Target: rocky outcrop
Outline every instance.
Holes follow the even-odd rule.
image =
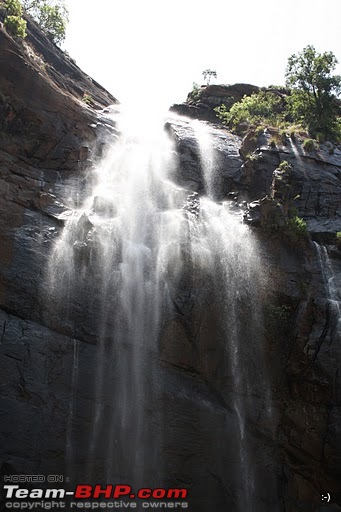
[[[259,91],[259,87],[247,84],[235,84],[233,85],[215,85],[201,86],[194,97],[190,92],[185,103],[173,105],[169,110],[184,116],[211,122],[219,124],[220,122],[213,109],[223,104],[229,109],[234,103],[239,102],[246,94],[247,96]]]
[[[175,104],[170,107],[170,111],[189,118],[198,119],[205,121],[210,121],[208,122],[219,124],[219,120],[214,112],[209,106],[202,103],[196,105],[192,105],[184,103],[180,104]]]
[[[297,137],[294,141],[287,135],[283,142],[277,137],[277,144],[273,145],[273,136],[267,129],[262,135],[254,137],[254,148],[246,155],[244,150],[245,161],[241,171],[246,188],[251,191],[250,200],[269,193],[271,195],[271,186],[274,179],[274,172],[283,162],[287,162],[291,170],[290,181],[288,185],[291,205],[296,208],[299,214],[307,223],[309,232],[314,240],[332,243],[335,238],[335,234],[340,228],[341,219],[340,204],[340,168],[341,148],[330,143],[321,144],[318,149],[310,153],[306,152],[302,148],[302,141]]]
[[[202,87],[200,93],[200,102],[206,105],[212,109],[224,103],[227,109],[235,103],[238,102],[246,95],[248,96],[254,93],[259,91],[259,87],[248,84],[237,84],[230,85],[210,85]]]
[[[198,135],[186,118],[184,119],[177,117],[167,123],[166,128],[175,142],[177,152],[179,160],[179,165],[176,173],[172,176],[175,181],[186,188],[197,192],[204,193],[206,188],[204,172],[199,150]],[[240,185],[240,171],[243,161],[239,151],[241,138],[231,133],[223,127],[215,127],[207,122],[208,135],[210,138],[213,146],[215,166],[213,179],[215,188],[217,192],[217,198],[221,199],[227,197],[228,193],[236,189],[243,195]]]

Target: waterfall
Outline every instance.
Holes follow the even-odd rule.
[[[262,315],[261,300],[259,295],[264,277],[261,271],[261,263],[256,242],[248,228],[240,224],[240,211],[239,218],[233,215],[226,204],[221,206],[214,203],[214,198],[222,192],[216,189],[217,178],[212,136],[208,124],[195,121],[193,125],[199,147],[199,153],[203,172],[206,194],[209,199],[204,207],[208,211],[209,227],[200,237],[206,245],[207,253],[218,255],[218,261],[209,269],[214,281],[213,288],[220,298],[222,313],[222,326],[224,333],[226,348],[226,360],[229,364],[234,392],[231,402],[238,418],[238,435],[241,480],[244,491],[238,499],[240,510],[253,510],[254,495],[256,483],[255,468],[251,459],[251,451],[245,425],[248,410],[252,409],[252,387],[256,385],[255,371],[264,373],[261,344],[262,332]],[[265,406],[267,413],[271,418],[270,398],[265,389]],[[252,368],[255,361],[258,366],[257,370]],[[247,307],[247,312],[243,311],[243,305]],[[245,324],[246,317],[248,325]]]
[[[67,458],[66,463],[68,471],[72,471],[73,461],[74,463],[73,442],[73,429],[74,413],[76,398],[76,392],[78,384],[78,376],[79,354],[79,340],[73,340],[73,354],[72,369],[72,373],[71,384],[72,382],[71,396],[69,404],[69,410],[67,426],[66,439],[66,452]]]
[[[212,137],[207,126],[203,123],[199,121],[194,121],[192,124],[194,131],[195,136],[198,142],[201,165],[202,165],[203,176],[205,188],[207,195],[212,199],[214,198],[215,182],[215,157],[214,153]]]
[[[341,338],[341,291],[340,285],[338,282],[338,277],[334,271],[332,263],[329,256],[327,248],[323,245],[313,242],[317,253],[318,261],[326,293],[326,296],[331,313],[331,323],[334,327],[337,338]]]
[[[164,442],[164,430],[159,402],[162,373],[160,369],[160,347],[167,322],[172,316],[182,320],[187,315],[193,324],[189,328],[196,333],[191,364],[203,382],[213,382],[226,405],[231,403],[237,417],[238,428],[233,443],[238,445],[238,489],[233,491],[232,498],[240,510],[251,511],[256,480],[246,423],[253,401],[267,386],[262,363],[262,329],[261,296],[264,279],[257,243],[248,226],[242,223],[240,214],[233,213],[228,202],[218,203],[214,201],[214,154],[210,137],[204,125],[197,122],[185,121],[197,137],[206,190],[202,197],[173,183],[170,179],[178,162],[173,140],[159,125],[153,129],[134,120],[127,124],[122,113],[113,115],[117,121],[120,134],[94,172],[95,176],[81,205],[70,209],[63,229],[54,246],[50,259],[48,277],[49,300],[55,310],[55,316],[63,319],[63,330],[90,343],[96,343],[96,357],[93,383],[95,399],[87,432],[88,454],[85,466],[88,477],[97,481],[124,481],[143,486],[161,485],[166,473],[161,448]],[[77,382],[78,365],[72,381]],[[221,359],[211,356],[221,352]],[[226,434],[226,445],[232,443]],[[199,303],[202,313],[197,313]]]

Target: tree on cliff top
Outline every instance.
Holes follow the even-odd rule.
[[[337,97],[341,90],[341,76],[332,74],[338,61],[332,52],[318,53],[313,46],[309,45],[296,55],[294,54],[289,57],[286,72],[286,83],[292,90],[289,100],[289,106],[294,119],[305,124],[314,137],[319,131],[326,137],[336,137],[340,127],[340,104],[336,97]]]
[[[21,0],[25,9],[34,19],[52,41],[57,44],[60,44],[65,38],[66,27],[68,22],[68,11],[63,1],[64,0]]]
[[[215,70],[207,69],[203,71],[202,74],[207,85],[209,85],[212,77],[215,78],[217,78],[217,73]]]

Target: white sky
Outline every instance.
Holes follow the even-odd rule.
[[[65,0],[71,14],[64,47],[82,69],[99,82],[121,101],[125,101],[130,97],[139,101],[163,100],[167,105],[184,101],[194,82],[203,83],[201,72],[207,68],[216,70],[218,75],[216,83],[230,83],[243,82],[257,85],[284,84],[284,75],[288,57],[312,43],[319,52],[332,51],[341,62],[341,0],[265,0],[258,2],[251,0],[95,0]],[[336,72],[341,74],[340,64]]]

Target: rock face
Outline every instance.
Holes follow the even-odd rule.
[[[235,84],[233,85],[215,85],[201,86],[198,91],[198,93],[194,98],[189,94],[186,102],[182,104],[174,104],[170,110],[184,116],[197,119],[208,121],[219,124],[220,122],[215,113],[214,108],[223,104],[228,108],[229,108],[235,103],[240,101],[243,97],[259,91],[259,87],[247,84]]]
[[[205,178],[197,138],[197,134],[192,128],[188,121],[184,121],[179,118],[175,118],[170,121],[166,128],[175,142],[179,160],[179,166],[176,175],[173,176],[174,180],[186,188],[203,193],[205,192]],[[238,190],[238,185],[240,177],[240,171],[243,161],[239,151],[241,139],[235,135],[221,127],[220,128],[207,124],[209,131],[209,135],[213,145],[214,151],[215,168],[214,185],[220,198],[226,198],[229,191]]]
[[[219,170],[221,193],[241,208],[246,206],[245,219],[254,225],[263,246],[263,254],[272,284],[273,294],[265,308],[267,312],[266,329],[268,367],[271,375],[273,401],[278,420],[276,437],[280,450],[283,472],[282,476],[283,510],[294,512],[300,508],[313,511],[319,510],[321,488],[330,487],[334,501],[340,505],[339,482],[340,455],[336,448],[341,442],[336,426],[339,412],[339,395],[341,383],[339,379],[340,353],[340,251],[335,248],[335,233],[340,230],[341,165],[341,148],[330,144],[322,145],[314,153],[305,153],[298,138],[294,142],[288,137],[274,146],[271,142],[275,133],[265,132],[257,135],[251,132],[242,140],[216,127],[211,127],[217,162],[223,162]],[[178,145],[181,175],[177,178],[187,187],[186,177],[190,179],[191,186],[200,192],[205,191],[205,181],[200,170],[200,160],[191,131],[174,123],[172,129]],[[291,209],[306,221],[310,239],[285,227]],[[322,246],[310,240],[326,244]],[[196,164],[198,171],[194,180]]]
[[[251,94],[259,91],[259,87],[248,84],[234,84],[232,85],[209,85],[202,88],[201,98],[202,102],[213,108],[223,103],[227,106],[231,105],[236,102],[240,101],[245,95],[251,95]]]
[[[30,21],[28,43],[22,46],[0,29],[1,68],[7,70],[0,78],[1,103],[0,230],[0,290],[1,412],[3,442],[0,453],[2,474],[64,474],[76,479],[87,474],[85,467],[89,460],[99,482],[107,483],[103,468],[107,447],[100,444],[95,455],[88,449],[93,425],[91,420],[96,404],[95,365],[100,329],[101,286],[92,266],[96,241],[91,222],[85,215],[78,219],[78,237],[74,249],[80,269],[73,296],[67,288],[62,308],[48,301],[45,277],[53,244],[62,231],[67,208],[77,205],[91,180],[91,166],[101,154],[104,142],[115,135],[115,128],[97,110],[117,101],[90,79],[41,34]],[[275,147],[270,143],[271,133],[250,134],[243,140],[221,127],[208,125],[217,170],[212,183],[217,200],[245,215],[258,239],[268,283],[266,294],[260,300],[264,315],[265,360],[272,403],[271,416],[262,409],[264,388],[254,389],[247,417],[247,437],[257,474],[252,511],[267,512],[323,511],[320,494],[329,492],[335,511],[341,508],[340,484],[341,452],[340,410],[341,388],[340,297],[341,255],[334,243],[335,232],[340,230],[341,149],[327,144],[312,153],[304,153],[300,141],[287,138]],[[237,416],[230,403],[235,392],[222,365],[219,300],[209,295],[207,283],[184,273],[164,321],[154,377],[160,384],[158,401],[150,404],[150,415],[161,410],[162,420],[155,420],[151,437],[162,434],[161,452],[163,483],[168,486],[185,487],[190,490],[190,505],[196,512],[239,510],[237,504],[243,491],[237,448],[231,441],[238,432]],[[175,142],[180,165],[171,178],[189,191],[185,211],[195,215],[199,207],[199,198],[208,188],[194,124],[182,118],[170,118],[166,128]],[[118,375],[104,371],[108,378],[106,392],[100,399],[107,416],[116,413],[112,398]],[[306,220],[310,237],[286,229],[290,209]],[[229,91],[210,85],[203,96],[211,107],[221,94],[244,94],[246,85]],[[252,373],[261,373],[261,364],[246,343],[244,358],[252,361]],[[96,198],[93,206],[95,213],[115,215],[102,198]],[[251,336],[247,308],[241,305],[248,340]],[[143,483],[161,485],[154,470]],[[84,92],[92,97],[95,110],[82,102]],[[102,426],[101,436],[108,435],[109,422]],[[76,182],[78,195],[69,196]],[[104,349],[110,358],[110,347],[104,344]],[[107,319],[109,330],[114,319]]]

